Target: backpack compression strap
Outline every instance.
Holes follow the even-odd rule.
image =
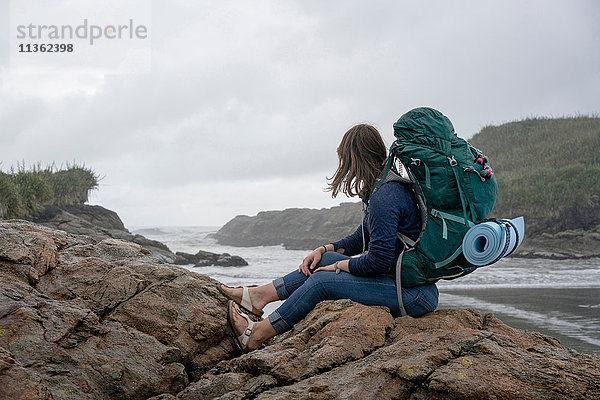
[[[403,303],[402,296],[401,273],[402,267],[401,269],[403,255],[404,253],[404,248],[399,255],[396,264],[396,284],[398,301],[399,305],[400,315],[403,316],[407,315]]]

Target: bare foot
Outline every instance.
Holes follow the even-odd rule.
[[[252,304],[252,310],[248,310],[257,315],[262,316],[264,307],[269,303],[278,299],[273,283],[257,287],[250,287],[249,290],[250,299]],[[219,287],[222,292],[239,304],[241,303],[243,292],[243,288],[239,287],[230,287],[221,283]]]

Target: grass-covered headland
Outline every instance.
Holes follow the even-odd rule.
[[[560,118],[531,118],[520,121],[485,127],[470,140],[471,144],[482,149],[489,159],[498,181],[499,194],[492,214],[497,217],[514,217],[524,215],[532,221],[550,221],[560,229],[587,229],[600,224],[600,118],[584,116]],[[547,229],[552,227],[547,224],[543,224]]]
[[[39,165],[28,168],[23,164],[6,172],[0,171],[0,218],[21,218],[34,215],[40,211],[43,204],[63,206],[87,203],[89,192],[98,187],[99,176],[92,170],[84,166],[74,165],[68,165],[62,169],[51,166],[43,168]]]

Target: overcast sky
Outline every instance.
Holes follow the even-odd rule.
[[[90,202],[117,211],[127,227],[166,225],[222,225],[238,214],[254,215],[259,211],[295,207],[326,208],[349,200],[343,196],[333,200],[323,189],[337,166],[336,148],[344,132],[353,124],[366,122],[376,126],[389,144],[393,137],[392,125],[406,110],[425,105],[439,109],[451,119],[459,135],[468,139],[486,125],[497,124],[530,116],[556,116],[600,113],[600,1],[345,1],[232,1],[152,0],[148,28],[151,59],[139,72],[104,72],[74,65],[63,71],[9,68],[11,57],[8,0],[0,0],[0,22],[4,28],[0,43],[0,168],[5,169],[17,164],[82,162],[103,177]],[[52,1],[53,8],[68,7],[70,0]],[[50,2],[40,1],[36,10],[46,12]]]

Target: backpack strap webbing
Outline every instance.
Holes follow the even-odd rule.
[[[399,232],[397,232],[397,237],[405,244],[405,248],[411,248],[415,246],[417,242],[418,241],[414,240],[407,236]]]
[[[405,308],[404,308],[402,296],[401,273],[402,257],[403,259],[404,249],[399,255],[396,264],[396,274],[395,281],[396,279],[397,296],[399,305],[400,315],[403,316],[407,315]]]

